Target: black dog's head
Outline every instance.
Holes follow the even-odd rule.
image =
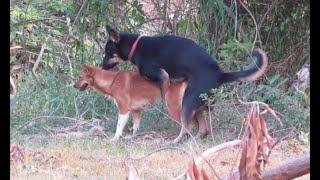
[[[117,65],[119,62],[123,60],[123,59],[120,58],[120,52],[119,47],[120,35],[116,30],[111,27],[107,25],[106,28],[107,31],[109,35],[109,38],[106,44],[105,49],[105,54],[101,67],[106,70],[110,69]]]

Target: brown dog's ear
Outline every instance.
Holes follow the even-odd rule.
[[[84,63],[82,70],[83,68],[83,72],[87,73],[85,74],[91,75],[92,74],[91,67],[85,64]]]
[[[108,25],[107,24],[106,29],[107,31],[111,40],[116,43],[118,43],[120,40],[120,35],[115,29]]]

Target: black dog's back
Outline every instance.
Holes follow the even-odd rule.
[[[216,61],[209,56],[206,52],[191,40],[186,38],[179,37],[170,35],[166,35],[168,36],[143,37],[137,48],[137,57],[143,57],[138,60],[133,62],[139,67],[144,66],[157,66],[166,70],[169,75],[171,79],[177,79],[182,77],[187,79],[205,77],[200,74],[204,73],[211,77],[211,79],[219,76],[222,72],[219,67]]]

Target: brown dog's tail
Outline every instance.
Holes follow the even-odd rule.
[[[256,58],[255,62],[253,63],[253,67],[247,70],[240,71],[234,72],[223,73],[220,79],[221,84],[222,83],[226,83],[234,81],[252,81],[263,75],[267,67],[268,63],[268,59],[266,54],[263,50],[259,49],[255,49],[252,53],[251,56],[254,58]]]

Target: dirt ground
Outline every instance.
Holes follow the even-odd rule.
[[[194,158],[199,155],[196,155],[213,146],[214,143],[210,137],[203,139],[197,139],[200,149],[195,148],[190,141],[186,141],[178,145],[169,144],[161,135],[153,133],[149,133],[132,140],[122,140],[117,143],[111,143],[102,137],[78,136],[74,134],[66,136],[42,136],[38,135],[30,136],[17,136],[10,141],[21,148],[15,152],[15,161],[11,161],[10,172],[11,179],[96,179],[126,179],[129,171],[127,164],[131,161],[137,170],[139,175],[143,179],[171,179],[185,172],[189,158],[183,151],[169,149],[152,154],[140,160],[129,161],[129,158],[136,158],[145,155],[154,150],[159,148],[171,146],[178,147],[192,152]],[[309,146],[305,145],[294,139],[290,139],[280,143],[273,149],[269,159],[270,163],[267,167],[309,152]],[[214,158],[209,160],[220,178],[232,170],[237,168],[239,159],[241,154],[238,148],[230,148],[232,149],[219,152]],[[208,165],[203,166],[212,179],[216,179]],[[310,179],[309,174],[296,179]]]

